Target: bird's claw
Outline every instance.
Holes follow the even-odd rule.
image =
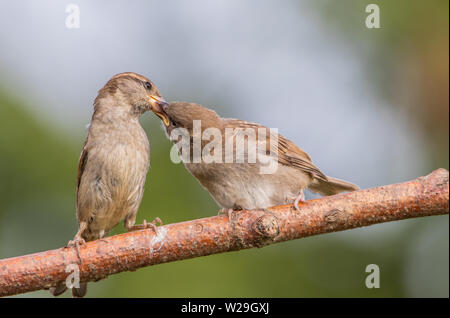
[[[160,226],[164,224],[163,223],[162,220],[158,217],[156,217],[152,222],[148,222],[144,219],[142,224],[134,225],[126,229],[129,231],[132,231],[145,229],[152,228],[155,232],[156,234],[157,230],[157,224],[159,223]]]
[[[67,245],[67,247],[74,247],[78,245],[82,245],[86,243],[86,241],[84,239],[80,238],[75,238],[74,240],[70,240]]]
[[[301,190],[299,194],[296,198],[294,202],[294,208],[298,211],[296,212],[300,212],[300,209],[298,205],[300,202],[304,203],[305,201],[305,196],[303,192],[303,190]]]
[[[86,242],[83,238],[79,237],[75,237],[74,239],[69,241],[67,245],[67,247],[75,247],[76,249],[77,255],[79,260],[79,264],[82,264],[82,260],[80,250],[80,245],[82,245],[86,244]]]

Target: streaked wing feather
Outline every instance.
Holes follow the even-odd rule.
[[[76,189],[77,195],[77,200],[78,198],[78,193],[81,181],[82,176],[85,169],[86,163],[88,158],[88,154],[87,145],[86,147],[87,139],[83,147],[81,155],[79,160],[77,178],[77,191]]]
[[[320,180],[327,181],[327,177],[311,162],[311,159],[307,153],[302,150],[290,140],[279,134],[276,134],[278,139],[277,147],[273,147],[270,142],[270,135],[267,133],[266,148],[266,152],[275,155],[277,152],[279,163],[288,166],[294,167],[311,174],[315,178]],[[234,128],[239,127],[244,129],[247,128],[251,128],[255,129],[262,128],[269,129],[266,127],[258,124],[237,119],[224,119],[224,127]],[[274,136],[274,132],[269,133]]]

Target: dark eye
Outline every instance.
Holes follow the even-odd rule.
[[[152,84],[149,82],[145,82],[145,84],[144,84],[146,88],[146,89],[151,90],[152,88]]]

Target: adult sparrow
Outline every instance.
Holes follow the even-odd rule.
[[[237,119],[220,118],[214,111],[195,103],[176,102],[168,104],[157,105],[152,110],[163,120],[166,133],[176,144],[187,169],[211,195],[224,211],[244,209],[262,209],[281,204],[294,203],[295,208],[299,211],[298,203],[304,200],[303,189],[307,188],[312,191],[324,195],[332,195],[340,192],[358,190],[357,186],[348,182],[327,176],[314,165],[308,155],[291,141],[279,134],[261,125]]]
[[[79,245],[86,242],[102,238],[123,219],[126,230],[130,231],[154,226],[155,221],[160,221],[157,217],[153,223],[135,224],[136,215],[143,196],[145,182],[150,163],[150,148],[146,133],[142,128],[138,120],[141,115],[155,106],[159,108],[167,103],[163,100],[159,91],[153,83],[145,77],[134,73],[128,72],[114,75],[99,92],[94,102],[94,111],[79,161],[77,181],[77,200],[76,213],[78,221],[78,231],[72,241],[67,245],[76,247],[80,257]],[[83,297],[86,293],[87,283],[80,283],[80,288],[72,288],[72,294],[76,297]],[[50,290],[56,297],[67,289],[64,283]]]

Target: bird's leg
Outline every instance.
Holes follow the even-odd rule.
[[[234,209],[230,208],[226,211],[229,221],[230,220],[232,219],[232,214],[233,216]]]
[[[242,211],[243,209],[242,207],[236,204],[234,204],[233,208],[229,208],[226,212],[229,220],[231,220],[234,212]]]
[[[300,212],[300,210],[299,205],[298,207],[299,202],[305,202],[305,196],[303,190],[300,190],[300,192],[298,196],[296,198],[294,202],[294,206],[297,211]]]
[[[82,264],[82,260],[80,250],[80,245],[84,244],[86,243],[82,236],[81,236],[87,227],[87,222],[82,221],[79,225],[79,229],[74,238],[74,239],[69,241],[67,245],[67,247],[75,247],[77,252],[77,255],[79,259],[79,264]]]
[[[285,203],[288,204],[293,204],[297,196],[294,196],[286,195],[285,199]]]

